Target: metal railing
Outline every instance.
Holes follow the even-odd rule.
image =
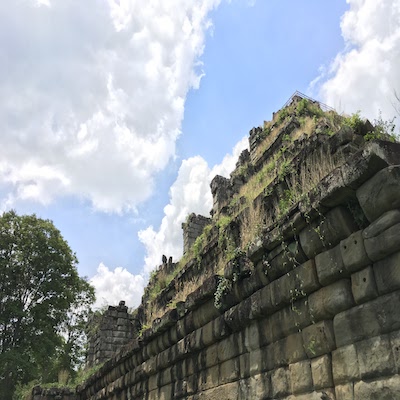
[[[319,105],[320,108],[325,112],[331,111],[335,111],[335,109],[308,96],[298,91],[292,94],[292,95],[284,105],[281,109],[285,108],[290,105],[295,97],[300,97],[310,101]]]

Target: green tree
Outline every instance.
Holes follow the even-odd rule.
[[[87,281],[79,277],[76,267],[77,258],[51,221],[38,218],[34,215],[26,216],[18,216],[13,210],[0,215],[0,400],[10,400],[17,383],[26,383],[34,379],[38,379],[44,382],[54,379],[54,375],[58,373],[57,368],[71,370],[79,357],[79,341],[74,341],[80,334],[80,326],[84,317],[83,309],[94,301],[94,290]]]

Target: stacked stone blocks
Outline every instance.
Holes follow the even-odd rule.
[[[132,342],[106,365],[78,391],[82,399],[217,399],[373,399],[385,395],[396,399],[400,390],[399,366],[400,316],[400,271],[399,210],[400,179],[396,179],[400,167],[388,166],[372,176],[364,175],[355,191],[362,210],[369,220],[367,228],[359,229],[350,210],[339,205],[320,215],[290,240],[298,245],[293,247],[290,241],[267,251],[268,242],[249,249],[249,256],[256,266],[251,275],[235,283],[222,310],[215,308],[212,298],[218,286],[218,278],[212,277],[187,299],[185,312],[181,315],[172,312],[163,318],[157,331],[147,330],[141,339]],[[379,186],[380,190],[375,201],[364,193]],[[284,255],[290,247],[294,253]]]

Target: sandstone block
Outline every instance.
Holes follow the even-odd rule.
[[[391,375],[395,372],[395,366],[391,343],[390,344],[389,335],[382,335],[356,343],[356,346],[361,377],[363,379],[368,379],[376,377]]]
[[[294,274],[296,279],[296,286],[302,291],[307,294],[311,293],[318,289],[320,286],[317,275],[315,263],[313,259],[307,261],[292,271],[291,274]]]
[[[396,209],[397,210],[392,210],[388,211],[381,215],[378,219],[371,223],[368,227],[363,230],[362,234],[364,239],[369,239],[379,235],[386,230],[392,226],[400,222],[400,210]]]
[[[346,383],[360,379],[360,373],[356,347],[354,344],[352,344],[333,351],[332,354],[332,368],[333,378],[335,385],[339,384]]]
[[[340,313],[334,317],[334,329],[336,341],[336,345],[339,347],[361,340],[381,334],[391,332],[400,329],[400,297],[400,292],[398,291],[380,297],[367,303],[362,304]]]
[[[219,362],[220,362],[233,358],[237,356],[241,353],[241,349],[239,345],[238,336],[237,334],[233,334],[218,343],[218,356]]]
[[[271,373],[271,382],[272,394],[273,398],[278,397],[282,397],[288,395],[290,390],[290,376],[288,368],[278,368]]]
[[[247,351],[251,351],[259,348],[260,346],[260,339],[259,326],[257,322],[253,322],[253,323],[246,327],[244,331],[244,344],[245,348]]]
[[[390,333],[390,341],[394,358],[395,365],[396,369],[396,372],[399,373],[400,371],[400,331],[397,331]]]
[[[311,259],[324,250],[330,249],[338,244],[342,240],[348,237],[353,232],[357,230],[357,228],[353,218],[349,210],[343,207],[335,207],[334,209],[330,210],[322,220],[314,222],[301,231],[299,236],[302,249],[308,258]]]
[[[374,275],[372,267],[368,265],[368,267],[358,272],[355,272],[351,277],[351,283],[353,296],[356,304],[360,304],[372,299],[376,298],[378,294]]]
[[[364,240],[362,235],[362,231],[357,231],[345,239],[340,242],[340,249],[345,269],[349,272],[359,271],[358,270],[370,264],[370,260],[367,255],[364,245]]]
[[[291,388],[292,393],[296,394],[301,393],[307,392],[312,390],[313,383],[312,382],[311,365],[310,360],[305,360],[289,365]]]
[[[328,285],[347,275],[342,258],[341,249],[339,245],[329,250],[319,254],[315,257],[315,261],[318,278],[319,282],[324,286]]]
[[[290,305],[280,310],[269,317],[266,329],[266,333],[268,336],[269,342],[264,344],[267,344],[273,342],[296,332],[311,324],[311,318],[309,310],[309,303],[307,299],[302,299],[295,301]]]
[[[376,174],[359,188],[356,193],[360,204],[366,216],[370,222],[374,221],[385,212],[400,207],[400,166],[389,166]]]
[[[264,367],[264,350],[260,349],[256,349],[256,350],[250,352],[249,355],[249,375],[252,376],[258,374],[263,371]]]
[[[274,361],[276,366],[284,366],[298,361],[303,360],[307,357],[304,347],[301,333],[298,332],[278,341],[273,344],[274,357]]]
[[[240,367],[239,358],[235,358],[222,362],[219,366],[219,385],[235,381],[239,378],[239,369]]]
[[[217,364],[218,362],[218,345],[217,343],[205,349],[205,367],[208,368]]]
[[[244,381],[239,381],[239,387],[238,400],[255,400],[266,399],[270,397],[271,386],[270,381],[270,377],[268,373],[255,375],[249,378]]]
[[[389,228],[377,236],[365,240],[365,248],[369,258],[373,261],[377,261],[382,259],[387,256],[395,252],[400,250],[400,223],[399,223]]]
[[[311,365],[312,377],[314,389],[321,389],[329,387],[333,387],[332,363],[331,355],[327,354],[313,359],[311,361]]]
[[[378,292],[382,294],[386,293],[391,292],[400,288],[400,251],[386,258],[375,263],[373,266]]]
[[[355,383],[352,382],[341,385],[337,385],[335,386],[336,400],[354,400],[354,384]]]
[[[231,382],[233,383],[228,383],[205,391],[200,393],[190,400],[223,400],[221,399],[228,400],[237,400],[239,387],[237,382]]]
[[[400,378],[398,374],[392,377],[387,379],[383,379],[371,382],[367,382],[363,381],[357,382],[354,386],[354,400],[373,400],[378,399],[383,400],[400,399]]]
[[[327,320],[309,326],[302,330],[302,334],[304,345],[305,350],[308,357],[313,358],[325,354],[330,353],[335,347],[335,341],[332,321]]]
[[[314,321],[318,321],[324,319],[328,319],[332,318],[341,311],[351,308],[354,304],[351,288],[351,283],[349,279],[343,279],[321,289],[313,293],[309,296],[309,305],[310,313]]]

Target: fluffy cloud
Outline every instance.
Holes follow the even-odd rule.
[[[18,199],[34,200],[46,204],[58,196],[69,195],[78,196],[90,201],[96,210],[117,212],[132,209],[151,194],[154,174],[161,170],[175,154],[175,143],[180,131],[187,91],[198,87],[201,76],[199,58],[203,51],[205,34],[210,24],[207,15],[221,0],[172,1],[152,0],[145,1],[129,0],[98,2],[91,0],[24,0],[0,2],[0,74],[7,79],[0,80],[0,124],[2,128],[0,139],[0,190],[9,192],[3,204],[11,205]]]
[[[164,209],[164,216],[157,232],[151,225],[146,229],[139,232],[139,239],[144,244],[146,249],[145,266],[145,273],[147,274],[161,263],[161,255],[173,256],[176,260],[182,255],[183,249],[183,244],[181,224],[185,221],[187,215],[193,212],[202,215],[208,216],[212,206],[212,197],[210,187],[211,180],[218,174],[224,176],[229,176],[229,174],[234,168],[240,153],[248,144],[248,140],[245,136],[241,141],[236,144],[231,154],[227,154],[221,163],[215,166],[211,169],[203,158],[199,156],[193,157],[183,161],[180,167],[177,179],[170,188],[170,202]]]
[[[324,102],[335,107],[340,111],[351,113],[361,109],[363,115],[373,119],[377,117],[380,109],[384,118],[391,118],[395,113],[393,103],[395,99],[394,91],[400,92],[400,0],[347,0],[350,6],[349,10],[343,15],[341,23],[342,34],[346,44],[345,50],[337,55],[335,59],[322,75],[313,82],[319,87],[320,95]]]
[[[182,255],[183,245],[181,224],[191,212],[208,215],[212,207],[212,198],[209,184],[216,174],[227,176],[234,168],[240,153],[249,144],[246,136],[235,146],[231,154],[227,154],[221,163],[211,169],[203,158],[199,156],[193,157],[183,161],[180,167],[177,178],[170,189],[170,203],[164,207],[164,216],[157,232],[152,226],[139,232],[139,238],[146,248],[145,264],[141,273],[136,275],[120,267],[110,270],[105,264],[100,264],[95,275],[90,281],[96,290],[96,300],[95,309],[110,304],[117,304],[121,300],[125,300],[128,307],[137,307],[140,303],[142,294],[150,272],[161,263],[161,254],[172,255],[176,260]]]
[[[98,268],[95,276],[89,281],[96,288],[96,301],[93,308],[100,308],[107,305],[118,305],[119,301],[125,300],[128,307],[135,307],[140,304],[145,284],[145,281],[142,275],[134,275],[125,269],[120,267],[115,268],[112,272],[108,267],[101,263]]]

